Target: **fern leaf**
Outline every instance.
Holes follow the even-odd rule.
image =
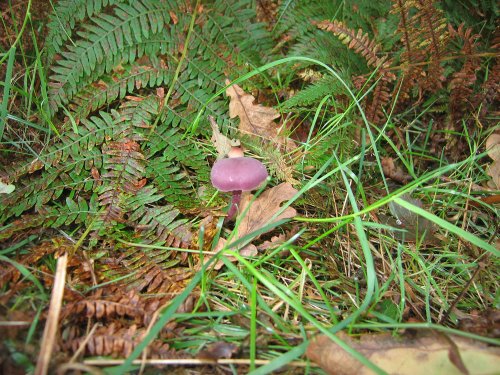
[[[92,23],[83,25],[84,30],[78,33],[80,39],[76,40],[74,45],[69,45],[67,51],[61,53],[62,57],[51,69],[54,73],[50,78],[50,89],[51,107],[54,111],[58,107],[69,102],[82,85],[88,83],[88,77],[94,77],[110,72],[117,65],[122,62],[130,62],[148,52],[158,52],[161,48],[158,44],[148,40],[149,36],[160,32],[166,24],[170,21],[168,5],[150,0],[138,0],[131,5],[119,4],[114,9],[114,14],[100,13],[92,17]],[[138,47],[147,41],[149,51]],[[87,80],[81,79],[87,76]]]
[[[54,11],[49,18],[47,25],[48,30],[45,47],[46,62],[51,63],[55,55],[60,52],[63,45],[71,36],[71,32],[77,23],[98,13],[105,7],[111,5],[124,1],[125,0],[59,0],[54,7]]]
[[[337,79],[329,75],[323,77],[314,83],[301,90],[282,104],[283,111],[289,110],[296,107],[307,106],[318,101],[328,95],[336,95],[344,93],[344,89]]]

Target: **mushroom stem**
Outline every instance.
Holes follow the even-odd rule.
[[[241,190],[237,191],[233,191],[232,194],[231,204],[229,210],[228,210],[226,219],[227,221],[231,221],[235,216],[239,208],[239,204],[241,200],[242,192]]]

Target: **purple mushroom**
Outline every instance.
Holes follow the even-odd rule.
[[[250,191],[255,189],[261,185],[263,181],[267,178],[268,174],[266,167],[259,161],[253,158],[239,156],[218,160],[213,166],[211,172],[211,181],[214,187],[223,192],[232,192],[232,196],[231,205],[227,214],[227,220],[232,220],[236,213],[241,199],[241,195],[243,191]]]

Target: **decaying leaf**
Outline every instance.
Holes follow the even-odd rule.
[[[240,132],[251,135],[258,136],[268,139],[274,139],[277,135],[277,127],[273,120],[280,117],[279,113],[273,108],[263,106],[259,104],[253,104],[255,99],[252,95],[245,93],[241,87],[235,84],[226,89],[226,93],[230,98],[229,110],[230,118],[234,118],[238,116],[240,120],[239,128]],[[228,80],[225,84],[229,84]]]
[[[386,223],[404,231],[394,231],[393,233],[396,238],[402,241],[413,242],[423,239],[425,236],[425,242],[430,243],[439,243],[439,241],[434,235],[436,229],[433,223],[422,216],[418,215],[394,202],[389,202],[389,208],[395,219],[387,218]],[[422,208],[423,204],[421,200],[412,198],[407,194],[405,194],[400,197],[411,204]]]
[[[252,244],[250,244],[239,250],[239,254],[245,257],[257,256],[258,252],[257,247]],[[223,238],[219,238],[217,244],[213,250],[214,253],[217,253],[223,250],[226,246],[227,240]],[[224,266],[224,262],[220,259],[212,268],[216,270],[220,270]],[[225,255],[231,262],[235,262],[237,259],[230,255]],[[212,258],[212,255],[205,255],[205,263]]]
[[[273,121],[281,116],[274,108],[266,107],[262,105],[253,103],[255,99],[252,95],[245,93],[242,88],[235,84],[226,89],[226,94],[230,97],[229,112],[230,118],[240,117],[239,130],[241,133],[267,140],[279,146],[283,146],[288,151],[295,149],[295,145],[292,140],[279,134],[279,126]],[[226,81],[227,85],[231,81]]]
[[[423,334],[398,338],[388,334],[364,334],[359,341],[352,338],[341,332],[336,335],[351,347],[365,356],[373,363],[390,374],[402,374],[422,375],[435,374],[460,375],[465,373],[474,374],[497,374],[500,357],[500,349],[492,347],[456,336],[447,336],[435,333]],[[372,374],[373,372],[364,366],[326,336],[320,335],[311,341],[306,353],[307,357],[320,366],[329,374],[343,375],[352,374]]]
[[[217,342],[211,344],[207,346],[207,348],[203,350],[198,353],[197,358],[202,359],[217,360],[223,358],[229,359],[238,350],[238,346],[232,343],[229,343],[221,341]]]
[[[15,189],[15,186],[11,184],[6,184],[1,181],[0,182],[0,194],[8,194],[12,193]]]
[[[389,178],[393,180],[402,184],[407,184],[412,178],[411,176],[404,172],[402,168],[396,165],[393,158],[389,157],[381,157],[381,163],[384,175]]]
[[[225,136],[220,132],[219,127],[215,120],[212,116],[208,116],[209,121],[211,125],[212,130],[212,134],[211,141],[218,153],[218,159],[224,157],[228,154],[232,147],[241,145],[238,140],[232,140]]]
[[[275,218],[271,219],[281,208],[281,203],[290,199],[299,192],[288,183],[283,183],[265,191],[251,203],[254,196],[250,195],[243,197],[240,207],[240,215],[245,214],[240,223],[238,230],[238,238],[241,238],[255,231],[260,229],[269,224],[283,219],[295,217],[297,213],[295,209],[291,207],[287,207],[284,211]],[[245,213],[248,207],[248,211]]]
[[[486,148],[488,155],[493,161],[487,168],[487,173],[492,179],[488,184],[490,188],[496,189],[500,189],[500,133],[495,133],[490,135],[486,142]]]
[[[249,206],[248,210],[243,217],[238,227],[238,232],[236,238],[233,238],[233,242],[244,237],[249,234],[279,220],[296,216],[296,211],[293,207],[288,207],[280,214],[272,220],[271,219],[280,209],[281,203],[292,198],[298,191],[288,183],[283,183],[264,192],[250,204],[254,196],[252,195],[245,195],[242,199],[239,211],[241,216]],[[239,254],[246,257],[257,255],[258,251],[257,247],[253,244],[248,244],[239,250]],[[221,237],[213,250],[216,253],[224,249],[227,244],[227,240]],[[218,271],[225,264],[221,261],[218,261],[213,268]],[[209,255],[205,255],[205,263],[212,257]],[[234,258],[228,255],[228,259],[235,262]],[[276,243],[281,238],[275,238]]]

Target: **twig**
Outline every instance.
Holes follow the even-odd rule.
[[[438,323],[438,324],[442,324],[448,319],[449,315],[453,309],[454,309],[457,304],[463,297],[469,288],[471,284],[477,275],[482,266],[478,265],[476,269],[458,296],[457,296],[448,309],[441,318]]]
[[[144,364],[149,365],[170,365],[181,366],[204,365],[208,364],[231,365],[250,365],[251,361],[250,359],[220,359],[216,360],[206,359],[198,359],[194,358],[192,359],[159,359],[139,360],[135,360],[131,363],[135,365],[140,365]],[[124,359],[90,359],[82,361],[85,365],[94,366],[114,366],[123,364]],[[286,364],[286,366],[305,367],[319,367],[313,363],[302,361],[293,361]],[[271,360],[255,359],[254,362],[257,365],[265,365],[271,362]]]
[[[59,318],[64,292],[64,288],[67,268],[68,254],[65,253],[58,258],[56,271],[47,320],[41,342],[41,347],[37,362],[36,368],[34,374],[37,375],[43,375],[47,374],[54,345],[55,337],[58,328]]]

